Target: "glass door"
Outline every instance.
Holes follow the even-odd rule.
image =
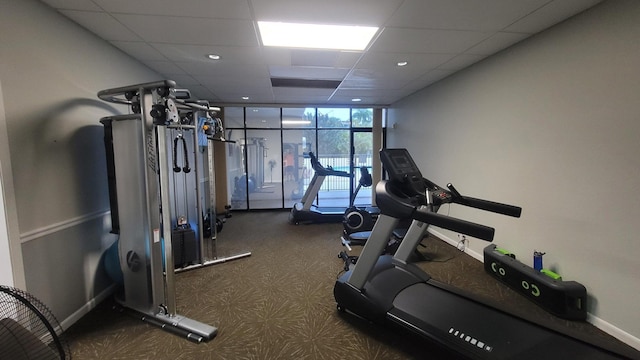
[[[351,158],[352,172],[354,175],[351,187],[351,194],[354,194],[360,181],[362,173],[360,172],[365,170],[370,174],[372,170],[372,157],[376,155],[373,150],[373,141],[372,130],[369,128],[353,128],[351,132],[351,139],[352,149]],[[354,205],[359,206],[370,206],[372,202],[372,190],[370,186],[362,186],[356,195]]]

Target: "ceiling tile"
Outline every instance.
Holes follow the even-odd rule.
[[[317,0],[41,0],[75,22],[112,44],[166,78],[172,78],[202,97],[211,97],[220,102],[247,103],[351,104],[349,99],[357,94],[369,103],[388,104],[446,77],[453,73],[523,40],[530,35],[564,20],[600,2],[593,0]],[[256,20],[264,20],[384,26],[369,49],[358,53],[261,47],[255,27]],[[271,75],[315,80],[320,79],[343,80],[335,93],[279,89],[276,97],[270,79]],[[211,52],[220,55],[222,59],[214,62],[204,57]],[[395,64],[401,60],[410,62],[407,67],[399,68]],[[249,101],[243,102],[240,98],[244,95],[252,96]]]
[[[339,51],[294,49],[291,52],[291,65],[294,66],[321,67],[325,67],[330,68],[335,67],[340,53]]]
[[[292,67],[278,66],[269,66],[269,72],[272,77],[296,78],[305,79],[312,79],[335,80],[342,80],[348,73],[349,69],[343,69],[312,67],[298,67],[290,66]]]
[[[228,62],[239,64],[261,64],[263,61],[261,55],[260,47],[243,47],[225,46],[203,45],[170,44],[162,43],[150,43],[160,53],[170,60],[175,61],[195,61],[208,63],[212,63],[212,61],[205,56],[211,54],[221,55],[221,59],[213,62]]]
[[[147,66],[163,75],[180,74],[186,74],[184,70],[183,70],[174,63],[169,61],[146,61]]]
[[[246,1],[232,0],[182,0],[178,1],[172,0],[159,0],[145,1],[137,0],[133,1],[129,0],[93,0],[105,10],[112,13],[121,13],[151,15],[197,17],[212,18],[251,19],[251,15],[249,7]]]
[[[245,64],[240,67],[232,62],[217,61],[215,62],[211,61],[207,62],[185,61],[187,62],[174,62],[182,69],[193,76],[206,75],[225,77],[237,77],[241,78],[246,77],[250,78],[255,77],[260,77],[269,78],[268,68],[266,66],[259,64]]]
[[[601,2],[603,0],[556,0],[550,2],[543,7],[516,22],[505,29],[506,31],[519,32],[537,33],[558,23]]]
[[[494,33],[484,32],[449,30],[439,30],[396,28],[386,28],[370,49],[370,51],[379,52],[431,53],[450,53],[452,54],[464,51],[484,40],[490,37]]]
[[[166,61],[167,57],[164,56],[154,48],[148,44],[143,42],[119,41],[111,41],[112,44],[125,52],[139,60],[144,61]]]
[[[550,0],[484,0],[480,1],[476,0],[405,0],[400,8],[393,16],[387,24],[389,26],[436,29],[447,29],[489,31],[499,31],[544,5]]]
[[[54,8],[62,10],[62,9],[71,10],[97,11],[101,11],[102,9],[96,5],[93,1],[89,0],[40,0],[43,2]]]
[[[252,22],[244,20],[213,19],[178,17],[155,16],[120,14],[113,14],[119,21],[148,42],[204,45],[239,46],[258,46],[256,34]]]
[[[253,88],[266,89],[271,89],[271,82],[269,77],[254,77],[250,78],[246,77],[223,77],[202,75],[195,78],[199,83],[222,92],[225,88],[231,90],[235,89],[235,92],[241,92],[245,90]]]
[[[204,86],[198,85],[191,85],[188,87],[191,94],[191,98],[196,99],[204,99],[209,100],[213,102],[219,101],[219,98],[215,95],[216,94]],[[214,105],[216,104],[212,104],[210,105]]]
[[[443,64],[437,68],[441,70],[446,70],[457,71],[465,68],[472,64],[476,63],[486,57],[485,55],[465,54],[460,54],[444,64]]]
[[[124,26],[109,14],[101,12],[93,12],[70,10],[61,10],[60,12],[74,21],[92,32],[99,34],[104,39],[108,41],[114,41],[118,40],[125,41],[141,41],[142,39],[133,32]]]
[[[446,62],[455,56],[454,54],[429,54],[407,53],[386,53],[368,52],[357,64],[356,69],[369,69],[379,71],[393,71],[397,73],[408,73],[417,76]],[[409,64],[403,67],[398,67],[397,63],[401,61],[405,61]]]
[[[487,39],[470,48],[465,52],[470,54],[487,55],[493,54],[519,42],[530,36],[529,34],[525,33],[498,32],[493,35]]]
[[[278,21],[339,24],[351,25],[382,26],[404,0],[352,0],[348,1],[340,0],[307,1],[291,0],[251,0],[256,20],[269,21]]]

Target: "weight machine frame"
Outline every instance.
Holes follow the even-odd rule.
[[[108,102],[129,105],[132,113],[105,117],[100,120],[111,133],[112,148],[106,151],[114,156],[107,163],[114,175],[113,190],[117,194],[111,198],[112,216],[115,210],[119,239],[119,251],[120,267],[123,273],[124,296],[117,300],[124,308],[149,323],[198,343],[210,340],[217,335],[217,328],[180,315],[176,313],[174,267],[172,245],[171,190],[169,159],[167,152],[168,129],[176,127],[193,130],[194,157],[200,153],[195,148],[198,144],[198,119],[195,115],[194,125],[181,125],[179,109],[189,110],[204,116],[219,110],[207,104],[188,102],[181,99],[190,97],[188,91],[177,89],[174,81],[164,80],[103,90],[98,93],[99,98]],[[202,187],[199,176],[203,161],[195,159],[194,174],[196,181],[196,194],[200,247],[200,263],[189,268],[199,267],[248,256],[250,252],[223,259],[208,259],[208,255],[216,257],[215,243],[217,235],[215,231],[215,211],[211,210],[209,219],[213,221],[211,239],[203,239]],[[215,188],[212,139],[208,138],[210,200],[215,204]]]

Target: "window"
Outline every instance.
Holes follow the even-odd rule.
[[[322,165],[354,174],[353,179],[346,177],[326,177],[316,200],[319,206],[347,207],[360,175],[359,167],[364,166],[371,170],[372,158],[375,154],[372,149],[373,108],[324,107],[320,108],[299,106],[283,107],[226,107],[223,113],[227,139],[236,142],[226,144],[227,178],[230,203],[233,209],[266,209],[289,208],[300,201],[314,175],[308,152],[313,150]],[[370,189],[361,189],[356,201],[360,204],[371,202]]]

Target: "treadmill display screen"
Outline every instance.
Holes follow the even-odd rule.
[[[416,175],[421,178],[422,177],[417,166],[413,161],[406,149],[385,149],[381,151],[381,160],[388,171],[390,179],[402,179],[406,177],[411,177],[412,175]]]

